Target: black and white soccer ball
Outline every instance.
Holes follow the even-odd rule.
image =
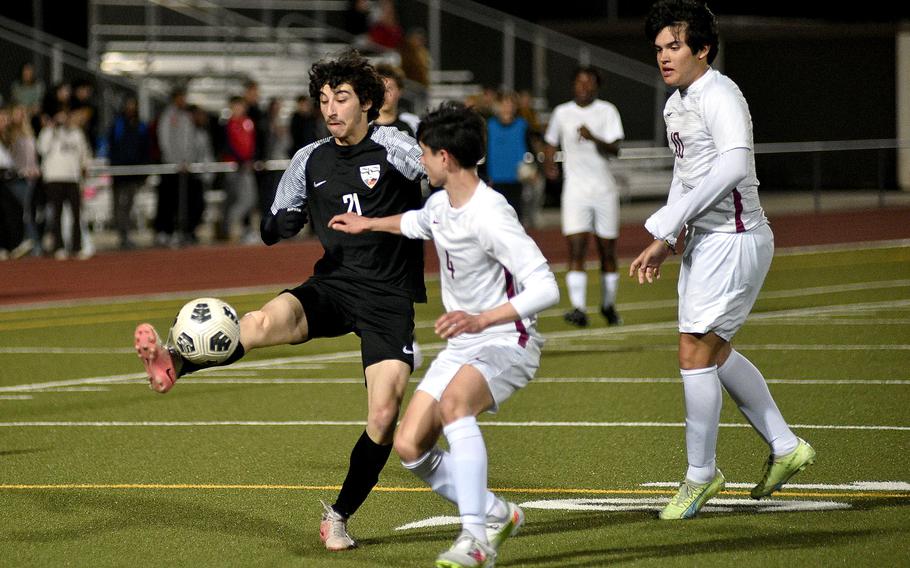
[[[198,364],[214,364],[221,363],[228,359],[236,348],[240,340],[240,326],[237,314],[233,307],[221,300],[214,298],[199,298],[186,303],[178,313],[171,334],[172,343],[185,359]]]

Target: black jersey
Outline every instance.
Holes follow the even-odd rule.
[[[351,212],[370,217],[386,217],[421,208],[420,179],[424,172],[420,159],[422,150],[414,139],[391,127],[370,126],[365,139],[353,146],[340,146],[331,138],[319,140],[298,151],[279,183],[270,214],[275,215],[279,209],[306,205],[314,231],[325,250],[324,256],[315,265],[313,278],[346,280],[383,292],[409,296],[413,301],[424,302],[426,297],[423,275],[423,242],[383,232],[370,232],[359,235],[350,235],[328,228],[328,221],[337,214]]]

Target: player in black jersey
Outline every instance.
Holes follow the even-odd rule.
[[[259,310],[248,313],[241,320],[240,345],[222,366],[238,361],[250,349],[278,345],[303,343],[315,337],[336,337],[352,332],[361,338],[362,361],[368,397],[368,425],[351,452],[349,471],[334,505],[326,505],[319,533],[328,550],[352,549],[357,544],[347,531],[347,519],[360,507],[375,484],[389,456],[401,401],[414,363],[412,346],[414,302],[426,302],[423,274],[423,250],[420,242],[394,235],[375,233],[366,238],[329,230],[327,221],[339,213],[352,212],[372,217],[395,215],[421,206],[419,182],[424,173],[418,142],[394,128],[371,125],[384,101],[385,85],[368,61],[353,51],[334,59],[317,62],[310,70],[310,95],[317,100],[331,135],[299,150],[279,183],[273,204],[261,224],[261,237],[268,246],[297,235],[310,217],[325,254],[315,265],[313,276],[297,288],[283,291]],[[179,376],[202,368],[182,358],[172,346],[162,342],[150,324],[138,325],[134,343],[154,389],[166,393]]]

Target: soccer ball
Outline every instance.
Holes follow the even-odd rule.
[[[185,304],[178,313],[171,332],[173,345],[184,358],[196,364],[218,364],[228,359],[234,351],[240,339],[240,330],[239,319],[235,310],[228,304],[216,298],[198,298]]]

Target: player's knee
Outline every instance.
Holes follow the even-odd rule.
[[[397,421],[398,411],[398,405],[392,401],[388,403],[378,404],[371,405],[368,415],[368,425],[375,431],[385,434],[389,434],[393,432]]]
[[[403,462],[415,462],[424,454],[417,439],[409,433],[399,430],[394,437],[394,449]]]

